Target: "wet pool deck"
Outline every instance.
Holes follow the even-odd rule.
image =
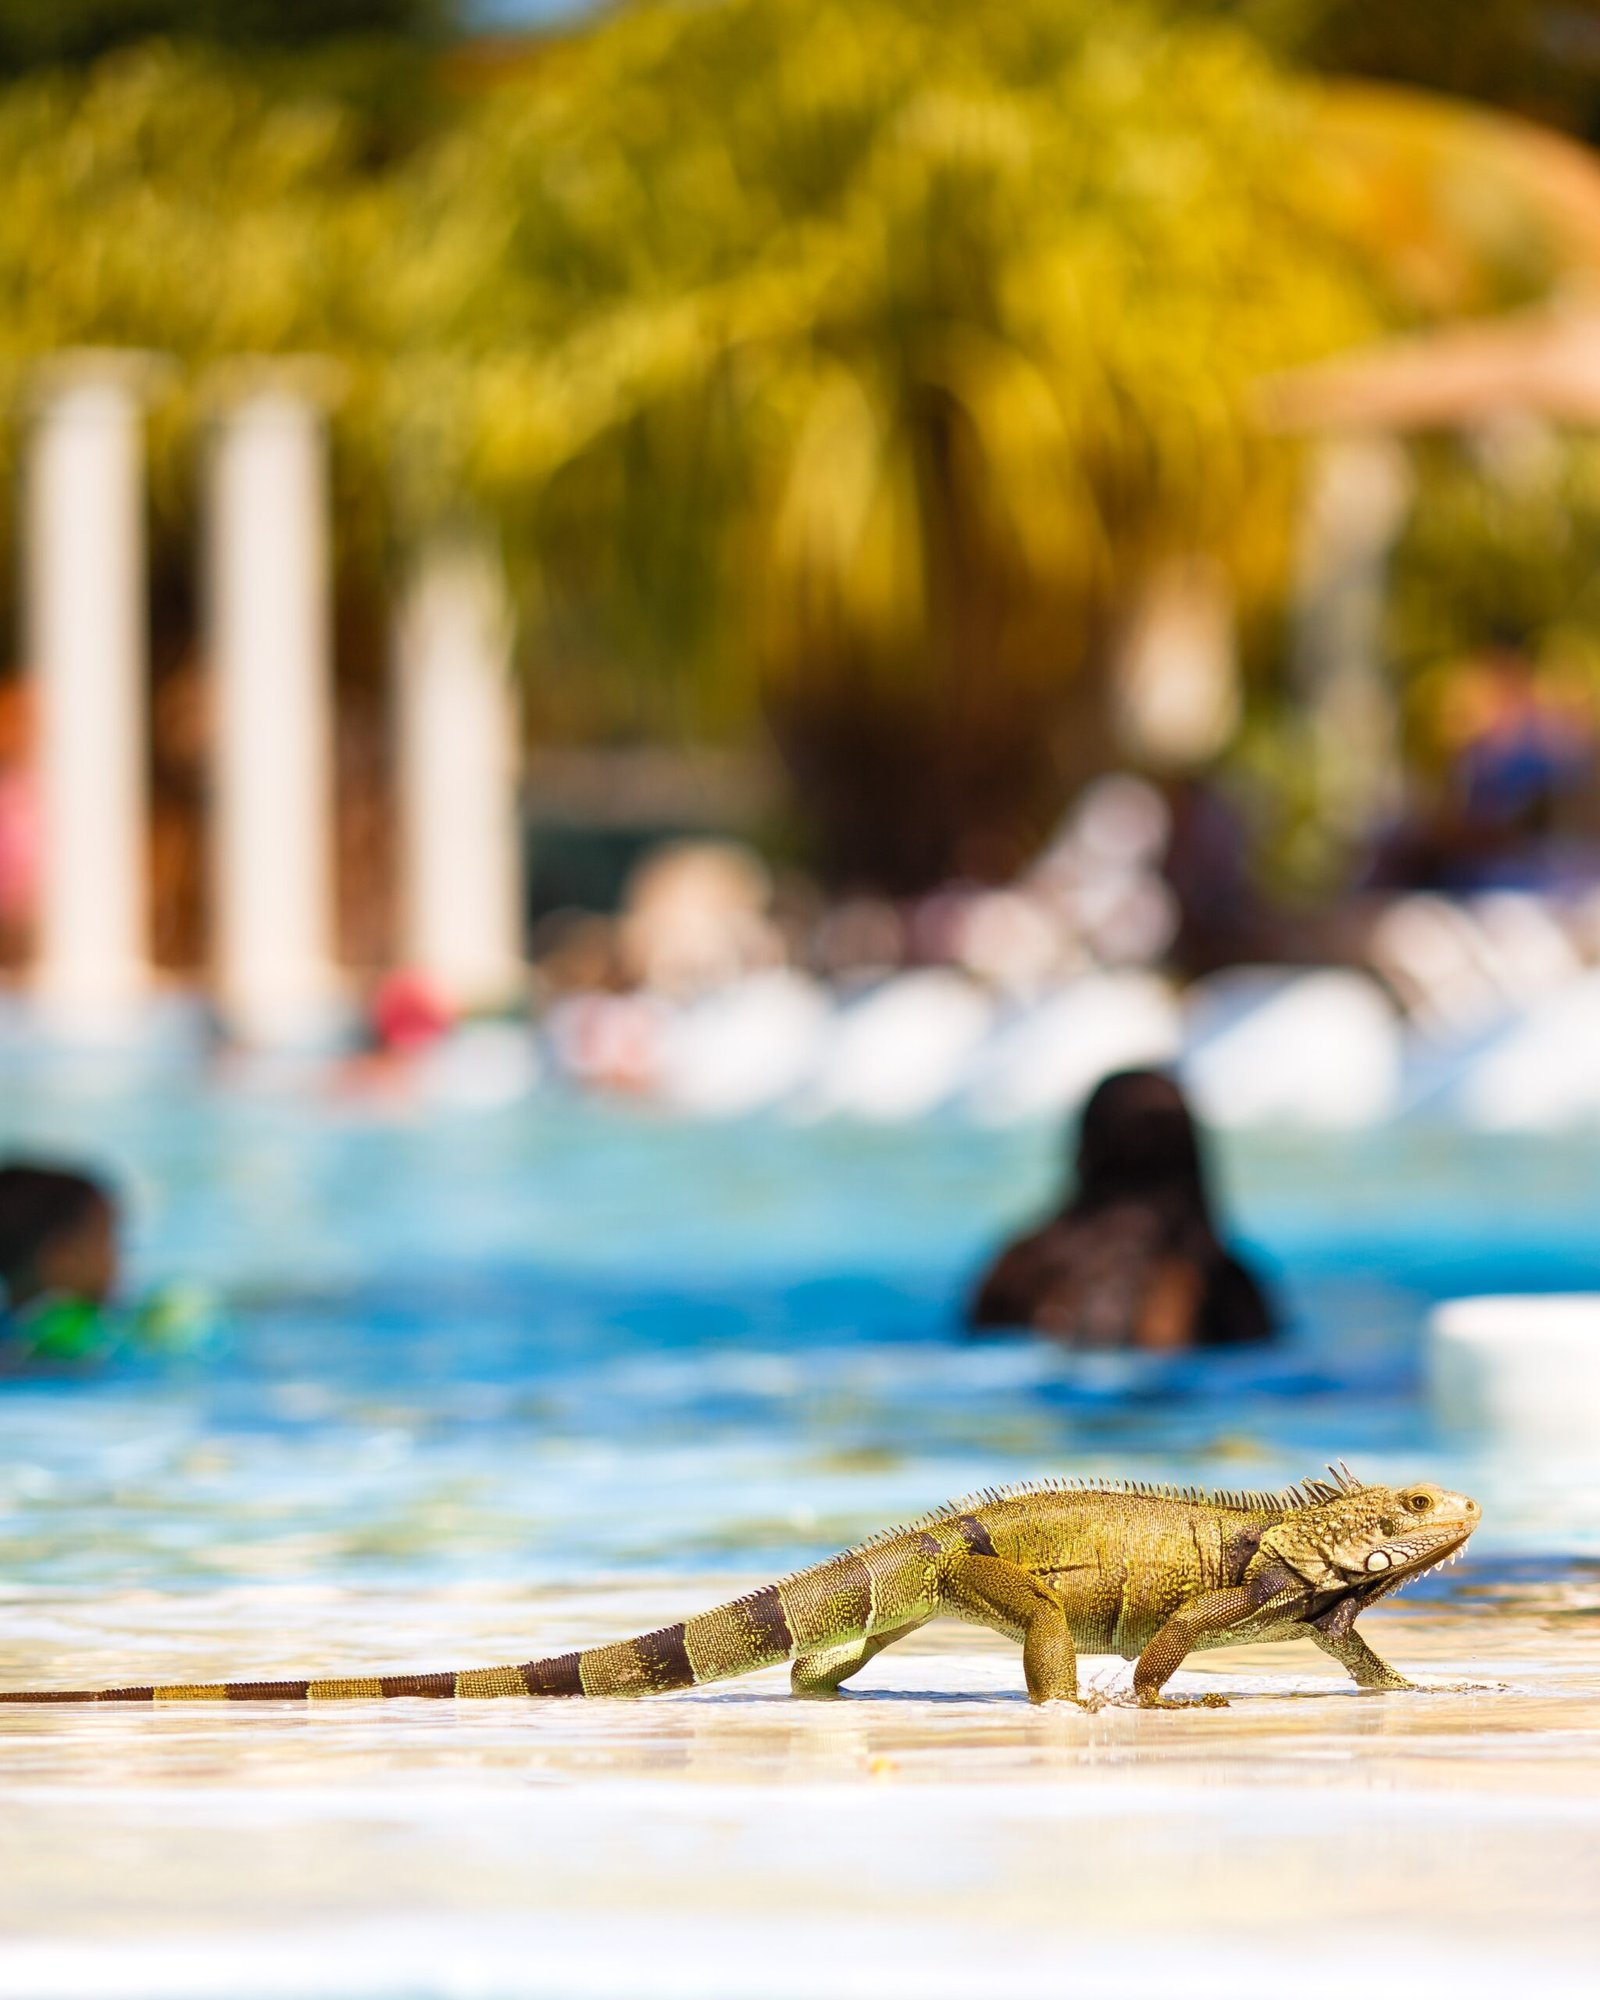
[[[1502,1690],[1363,1696],[1308,1647],[1211,1654],[1174,1686],[1230,1693],[1232,1707],[1176,1713],[1037,1711],[1022,1699],[1016,1650],[959,1626],[933,1629],[877,1660],[840,1702],[791,1703],[777,1673],[657,1702],[0,1711],[0,1994],[161,2000],[286,1994],[450,2000],[472,1996],[696,1996],[1063,1994],[1170,1995],[1588,1994],[1600,1939],[1600,1606],[1591,1587],[1546,1586],[1378,1611],[1362,1627],[1395,1663],[1428,1679],[1506,1682]],[[446,1593],[419,1608],[390,1597],[270,1590],[94,1602],[18,1593],[7,1602],[4,1684],[247,1671],[489,1663],[525,1655],[530,1629],[552,1645],[637,1630],[730,1594],[726,1576],[564,1592]],[[1090,1681],[1125,1686],[1121,1663],[1092,1661]]]

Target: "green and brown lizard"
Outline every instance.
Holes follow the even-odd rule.
[[[1176,1707],[1161,1690],[1191,1650],[1307,1637],[1340,1662],[1363,1689],[1405,1689],[1411,1685],[1377,1656],[1353,1628],[1361,1610],[1459,1552],[1481,1518],[1476,1501],[1424,1482],[1400,1488],[1359,1483],[1344,1467],[1281,1493],[1203,1493],[1195,1489],[1049,1482],[985,1491],[711,1610],[646,1635],[520,1665],[454,1672],[0,1694],[0,1702],[136,1702],[531,1696],[629,1697],[680,1690],[789,1661],[797,1695],[830,1695],[880,1651],[938,1616],[956,1616],[994,1629],[1021,1643],[1027,1691],[1035,1702],[1098,1700],[1079,1695],[1077,1652],[1112,1653],[1136,1660],[1133,1689],[1142,1706]]]

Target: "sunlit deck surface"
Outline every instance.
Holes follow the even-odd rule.
[[[1490,1692],[1358,1695],[1307,1648],[1211,1655],[1178,1686],[1229,1691],[1231,1708],[1175,1713],[1037,1711],[1023,1700],[1014,1650],[943,1627],[880,1658],[844,1699],[794,1703],[776,1673],[645,1704],[481,1703],[7,1711],[0,1720],[7,1811],[0,1825],[0,1989],[8,1995],[545,1995],[970,1994],[1026,1981],[1044,1993],[1349,1992],[1591,1992],[1600,1876],[1600,1579],[1584,1576],[1483,1589],[1466,1582],[1449,1602],[1371,1617],[1385,1651],[1429,1680],[1504,1680]],[[231,1591],[196,1600],[125,1596],[110,1604],[10,1603],[9,1674],[92,1676],[131,1650],[168,1675],[201,1674],[241,1654],[270,1672],[316,1656],[332,1670],[383,1659],[512,1657],[527,1637],[616,1636],[720,1593],[725,1577],[582,1590],[445,1594],[420,1607],[381,1595]],[[1088,1677],[1115,1689],[1127,1672],[1097,1660]]]

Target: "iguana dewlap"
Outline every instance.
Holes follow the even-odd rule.
[[[400,1697],[628,1697],[679,1690],[791,1661],[793,1690],[802,1695],[830,1694],[881,1650],[938,1616],[956,1616],[996,1629],[1021,1643],[1027,1691],[1034,1701],[1078,1701],[1077,1651],[1135,1658],[1134,1691],[1142,1705],[1169,1706],[1160,1691],[1189,1652],[1202,1648],[1309,1637],[1367,1689],[1408,1688],[1352,1628],[1362,1609],[1460,1551],[1481,1517],[1476,1501],[1427,1483],[1398,1488],[1360,1484],[1342,1467],[1330,1481],[1311,1480],[1277,1495],[1049,1482],[983,1492],[716,1608],[643,1636],[515,1666],[422,1674],[0,1693],[0,1702],[337,1700]]]

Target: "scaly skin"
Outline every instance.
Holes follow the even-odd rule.
[[[1342,1469],[1277,1495],[1050,1483],[985,1492],[705,1613],[647,1635],[524,1665],[444,1673],[0,1693],[0,1702],[144,1702],[530,1696],[628,1697],[679,1690],[790,1661],[792,1688],[802,1696],[830,1695],[881,1649],[938,1616],[961,1616],[1019,1640],[1030,1699],[1098,1705],[1078,1692],[1078,1650],[1135,1658],[1134,1693],[1144,1707],[1182,1707],[1161,1690],[1191,1650],[1308,1637],[1342,1664],[1363,1689],[1409,1688],[1352,1630],[1361,1609],[1460,1551],[1480,1519],[1476,1501],[1425,1483],[1397,1489],[1361,1484]]]

